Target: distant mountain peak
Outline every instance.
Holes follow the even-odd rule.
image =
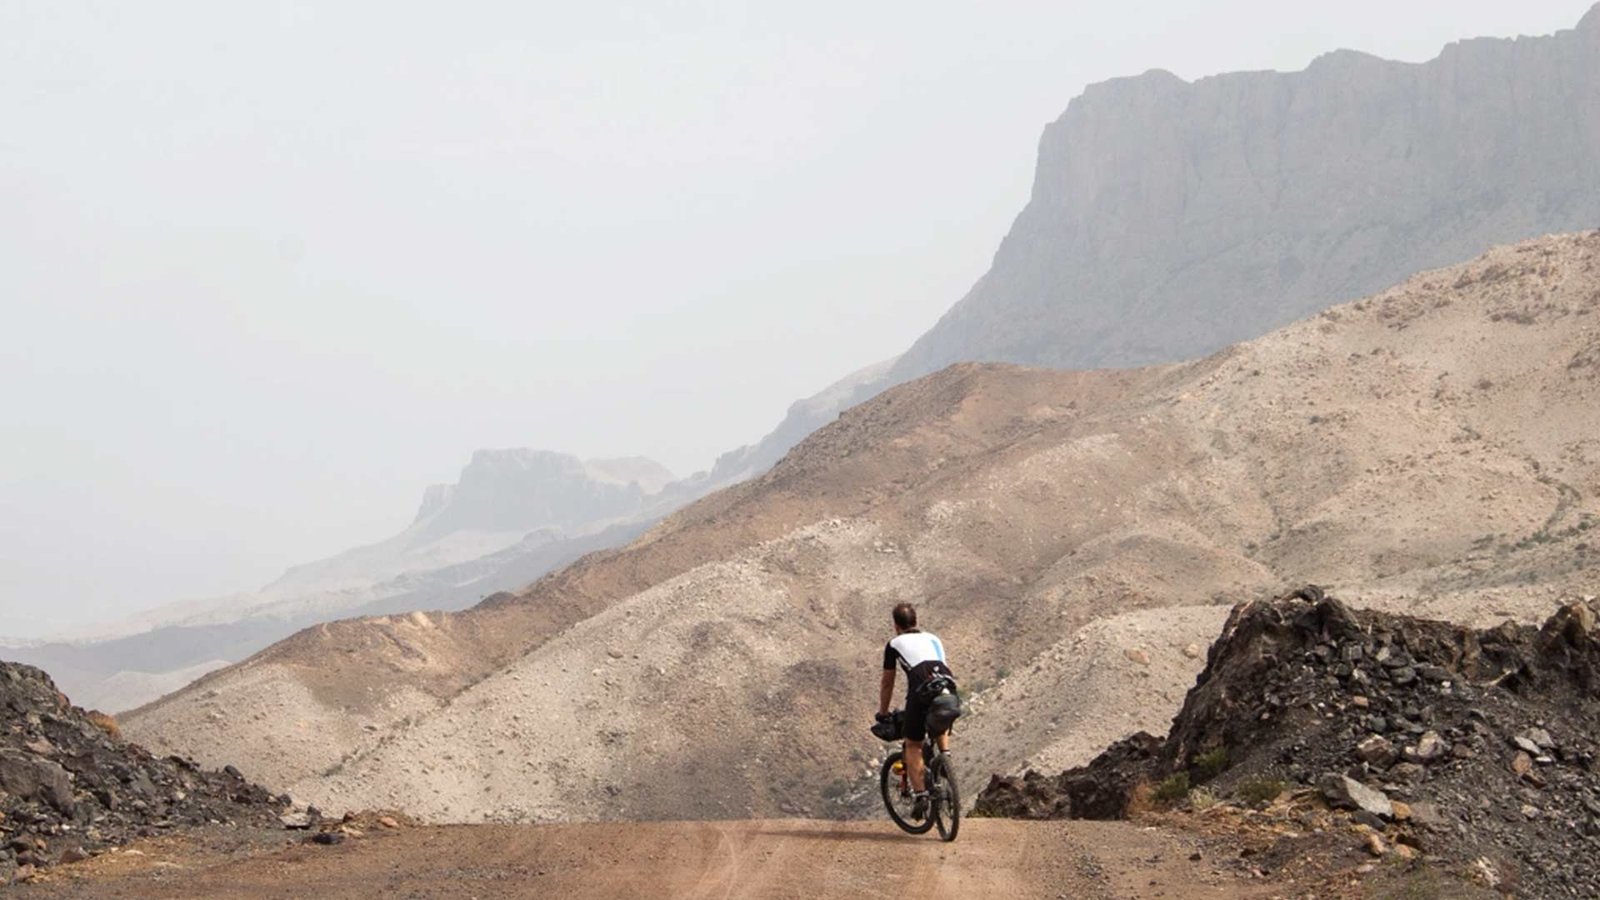
[[[420,537],[430,538],[453,531],[515,532],[547,527],[561,529],[582,528],[638,512],[646,499],[674,480],[672,473],[656,462],[640,457],[585,461],[572,454],[532,448],[496,448],[475,450],[455,485],[435,485],[426,490],[414,528],[421,528]]]

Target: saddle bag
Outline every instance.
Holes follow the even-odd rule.
[[[928,684],[924,689],[928,694],[927,730],[930,735],[940,735],[949,731],[956,719],[962,715],[962,708],[957,686],[952,678],[938,678]]]

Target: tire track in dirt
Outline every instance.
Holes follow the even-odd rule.
[[[57,871],[47,883],[15,887],[7,897],[128,898],[402,897],[423,900],[450,898],[685,898],[692,900],[849,900],[914,896],[935,900],[989,896],[1016,899],[1159,897],[1169,900],[1239,900],[1271,893],[1263,882],[1247,882],[1194,857],[1193,836],[1116,822],[1027,822],[982,819],[964,823],[959,841],[947,844],[927,836],[906,836],[887,822],[784,820],[429,827],[368,834],[331,848],[297,843],[256,851],[170,839],[147,845],[143,856],[106,858]],[[288,840],[279,833],[266,836],[268,841]]]
[[[717,843],[709,858],[698,883],[694,889],[683,896],[688,900],[729,900],[738,884],[740,871],[738,845],[731,833],[729,824],[717,824],[716,829]]]

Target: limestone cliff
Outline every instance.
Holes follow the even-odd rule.
[[[1092,86],[1044,131],[1032,197],[1001,245],[988,274],[897,362],[888,385],[961,361],[1004,361],[1068,368],[1141,365],[1199,356],[1398,281],[1410,273],[1464,260],[1497,243],[1600,225],[1600,6],[1574,29],[1546,37],[1455,42],[1427,64],[1396,63],[1349,51],[1326,54],[1298,73],[1240,72],[1188,82],[1161,70]]]

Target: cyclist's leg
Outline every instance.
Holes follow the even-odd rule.
[[[922,748],[923,742],[927,739],[926,728],[927,705],[919,701],[914,692],[907,696],[904,710],[905,762],[913,791],[920,792],[925,790],[924,767]]]
[[[904,761],[913,792],[925,791],[924,764],[922,756],[922,742],[906,739]]]

